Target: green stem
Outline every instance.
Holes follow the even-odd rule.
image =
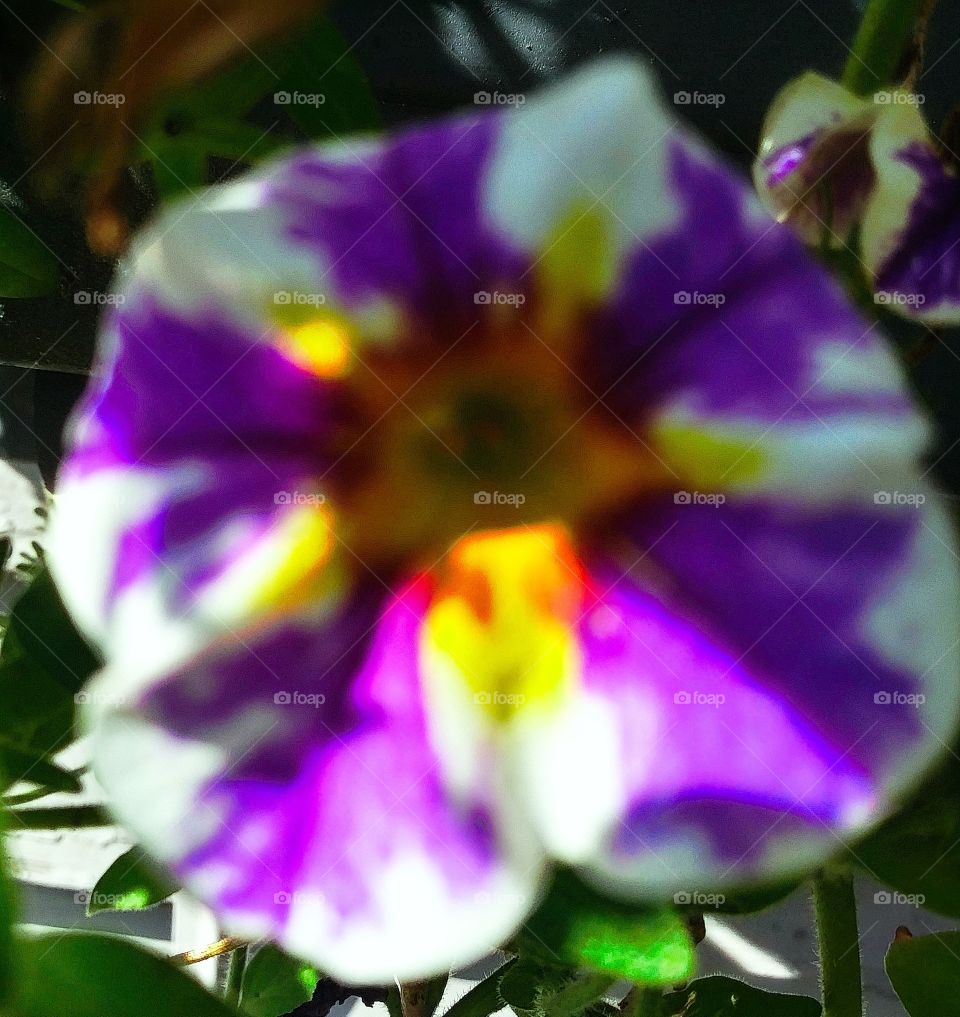
[[[248,946],[241,946],[233,951],[230,956],[224,995],[224,999],[227,1004],[236,1007],[240,1006],[241,990],[246,963],[248,950]]]
[[[825,868],[813,882],[813,898],[819,945],[823,1010],[823,1017],[863,1017],[863,1007],[860,952],[856,904],[852,875],[844,867]]]
[[[637,985],[628,994],[623,1000],[620,1007],[620,1013],[625,1017],[660,1017],[662,1011],[663,993],[662,989]]]
[[[922,7],[926,6],[922,0],[870,0],[853,42],[852,49],[843,72],[842,83],[858,95],[867,96],[891,83],[901,66],[906,49],[914,42]]]
[[[598,1000],[610,987],[615,980],[609,975],[586,973],[575,979],[551,995],[545,1007],[548,1017],[573,1017]]]

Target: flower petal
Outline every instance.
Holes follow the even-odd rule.
[[[760,152],[754,166],[754,178],[758,193],[779,221],[789,221],[807,243],[816,244],[827,234],[832,245],[841,246],[861,214],[874,182],[868,151],[869,133],[878,112],[874,103],[857,97],[839,84],[815,72],[807,72],[781,89],[770,107],[761,130]]]
[[[474,960],[506,939],[534,903],[541,881],[542,857],[531,837],[490,797],[454,798],[448,793],[422,718],[416,647],[425,604],[416,586],[393,600],[377,618],[379,596],[361,597],[319,630],[306,618],[223,645],[133,700],[119,698],[117,679],[108,669],[91,691],[92,698],[111,704],[94,730],[96,770],[120,814],[190,887],[215,909],[225,928],[241,936],[268,936],[344,981],[363,984],[422,977]]]
[[[605,606],[586,623],[585,677],[620,707],[624,766],[630,783],[624,822],[597,863],[598,872],[629,893],[688,889],[789,874],[830,852],[835,844],[885,817],[941,750],[956,723],[958,648],[955,540],[945,514],[928,491],[927,503],[814,511],[759,501],[706,505],[665,505],[636,517],[632,529],[639,560],[627,579],[614,572]]]
[[[874,493],[912,469],[928,441],[928,429],[912,406],[902,369],[880,336],[850,306],[838,284],[812,260],[789,228],[759,219],[753,195],[724,168],[693,148],[675,143],[668,168],[676,202],[685,210],[681,221],[634,255],[617,295],[590,326],[607,351],[589,367],[590,386],[653,447],[680,492],[727,490],[763,491],[788,499],[831,501],[840,492]]]
[[[957,242],[960,218],[960,177],[941,159],[915,102],[892,106],[879,121],[871,139],[871,152],[876,171],[876,187],[864,217],[861,240],[864,261],[872,272],[878,301],[889,309],[930,323],[946,325],[960,323],[960,246]]]

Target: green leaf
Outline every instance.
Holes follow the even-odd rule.
[[[71,621],[49,572],[43,567],[14,606],[0,652],[0,735],[27,750],[32,748],[45,756],[61,748],[71,740],[77,694],[97,666],[96,658]]]
[[[157,870],[140,848],[136,846],[117,858],[100,877],[90,895],[86,910],[88,915],[105,910],[127,911],[147,909],[164,900],[179,889],[179,885],[168,875]]]
[[[292,1010],[311,999],[320,976],[316,969],[292,957],[270,943],[260,948],[248,963],[244,971],[242,986],[241,1009],[252,1017],[274,1017]]]
[[[26,781],[44,786],[57,791],[78,793],[81,789],[80,779],[72,772],[64,769],[55,763],[28,749],[23,749],[0,737],[0,789],[5,789],[21,781]]]
[[[446,1013],[444,1017],[487,1017],[502,1008],[503,1004],[498,986],[502,979],[517,962],[515,957],[502,966],[491,976],[478,983],[456,1001]]]
[[[153,1017],[231,1017],[235,1012],[209,993],[190,974],[126,941],[105,935],[59,932],[18,941],[16,949],[18,977],[11,1013],[18,1017],[141,1017],[146,1013]]]
[[[526,924],[519,940],[521,953],[547,963],[561,963],[598,970],[645,984],[669,985],[689,977],[695,967],[694,947],[683,918],[672,909],[655,909],[628,904],[598,895],[568,872],[560,872],[545,901]]]
[[[910,1017],[955,1017],[960,996],[960,932],[947,932],[898,940],[890,945],[885,958],[885,969],[892,985]]]
[[[509,1005],[519,1017],[574,1017],[593,1007],[610,987],[614,979],[610,974],[580,973],[571,967],[541,964],[528,958],[521,958],[498,982],[501,1005]]]
[[[717,902],[708,909],[713,913],[739,915],[753,913],[764,910],[778,903],[795,891],[801,885],[798,881],[779,884],[745,888],[717,895]],[[707,911],[707,906],[696,910]]]
[[[289,96],[290,102],[278,104],[309,137],[323,138],[376,129],[381,126],[380,112],[365,73],[352,55],[345,40],[328,20],[319,19],[300,32],[293,45],[289,45],[274,93]],[[297,101],[297,96],[313,98],[313,102]]]
[[[13,977],[13,943],[14,901],[12,885],[7,876],[4,854],[2,849],[3,843],[0,838],[0,1008],[10,996]]]
[[[872,878],[914,899],[924,907],[947,916],[960,917],[960,763],[951,753],[938,770],[925,781],[916,794],[897,814],[866,839],[856,844],[850,851],[848,861],[866,871]]]
[[[0,297],[33,297],[43,295],[57,289],[59,271],[56,257],[43,241],[26,225],[21,216],[8,207],[0,205]]]
[[[667,1017],[820,1017],[822,1010],[820,1002],[810,997],[767,992],[731,978],[720,976],[711,976],[694,981],[683,990],[665,995],[662,1012]]]

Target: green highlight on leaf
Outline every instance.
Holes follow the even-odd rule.
[[[116,859],[101,876],[90,894],[87,906],[87,915],[107,910],[120,911],[142,910],[154,906],[179,890],[178,884],[169,877],[156,870],[140,848],[133,848]]]
[[[960,932],[945,932],[939,934],[900,939],[891,944],[885,958],[885,970],[893,987],[910,1017],[956,1017],[960,1003]]]
[[[241,1010],[252,1017],[273,1017],[293,1010],[311,998],[320,976],[316,969],[291,956],[272,944],[265,944],[247,962],[243,974],[241,997]]]
[[[691,976],[695,966],[694,946],[682,916],[671,909],[643,907],[609,899],[588,888],[570,872],[560,872],[544,902],[524,927],[515,944],[519,952],[547,964],[561,963],[590,968],[644,984],[668,986]]]

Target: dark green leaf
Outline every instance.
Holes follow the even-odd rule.
[[[546,963],[558,963],[591,968],[646,984],[669,985],[689,977],[695,967],[694,948],[684,920],[672,909],[655,909],[628,904],[601,896],[587,887],[567,871],[557,876],[545,901],[526,924],[519,940],[520,953]]]
[[[141,1017],[148,1013],[152,1017],[230,1017],[234,1012],[182,970],[128,942],[112,937],[87,933],[57,933],[18,942],[16,950],[18,977],[12,1013],[19,1017]]]
[[[2,848],[3,842],[0,838],[0,1006],[3,1006],[11,991],[13,976],[13,942],[12,933],[14,918],[14,902],[12,885],[7,876],[4,856]]]
[[[29,227],[20,214],[5,206],[0,206],[0,297],[35,297],[56,290],[59,271],[56,257],[44,242]]]
[[[878,881],[916,899],[930,910],[953,917],[960,917],[960,762],[951,754],[899,813],[851,850],[849,859]]]
[[[64,746],[71,739],[76,697],[85,681],[97,667],[96,658],[71,621],[48,571],[44,567],[15,605],[0,652],[0,735],[21,746],[46,755]]]
[[[665,1017],[747,1017],[820,1017],[823,1009],[818,1001],[809,997],[768,992],[731,978],[720,976],[710,976],[695,981],[681,991],[664,996],[663,1011]]]
[[[960,932],[947,932],[898,940],[891,944],[885,958],[885,970],[898,996],[911,1017],[955,1017],[960,999]]]
[[[0,789],[5,789],[21,781],[42,785],[57,791],[74,792],[81,790],[81,783],[76,775],[28,749],[23,749],[3,739],[0,739]]]
[[[277,109],[284,110],[309,137],[323,138],[376,129],[381,125],[379,109],[363,70],[351,54],[346,42],[329,21],[319,20],[300,32],[289,48],[274,91],[275,97],[288,98],[287,102],[278,102]]]
[[[272,944],[267,944],[259,949],[246,966],[242,984],[241,1009],[252,1017],[273,1017],[293,1010],[311,998],[319,978],[319,972],[309,965],[288,955]]]
[[[487,1017],[502,1008],[503,1005],[499,991],[499,982],[517,961],[512,958],[491,976],[478,983],[455,1002],[447,1012],[445,1017]]]
[[[500,1005],[509,1005],[519,1017],[574,1017],[595,1006],[606,991],[610,989],[613,979],[610,974],[584,973],[570,967],[540,964],[527,958],[521,958],[499,981]]]
[[[159,871],[149,860],[142,850],[136,846],[117,858],[100,877],[91,893],[87,906],[87,914],[105,910],[129,911],[148,908],[164,900],[179,889],[178,884],[168,875]]]

